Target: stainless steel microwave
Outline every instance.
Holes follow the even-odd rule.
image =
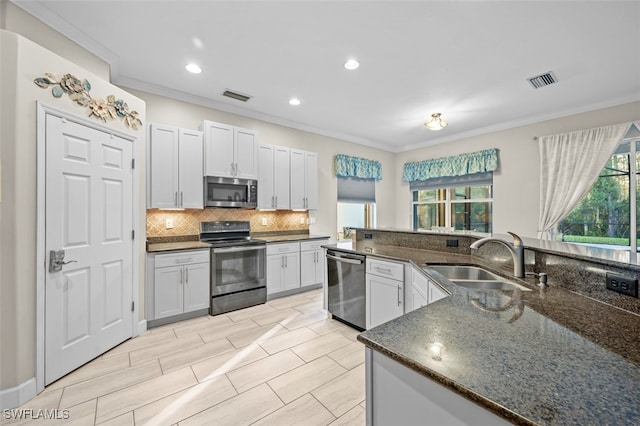
[[[207,176],[205,179],[204,191],[205,189],[205,206],[210,207],[245,208],[257,208],[257,180]]]

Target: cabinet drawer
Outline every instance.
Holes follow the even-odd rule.
[[[399,281],[404,281],[404,265],[400,263],[391,262],[379,260],[371,259],[367,256],[366,263],[366,272],[369,274],[390,278]]]
[[[210,258],[210,249],[205,249],[203,250],[177,252],[169,254],[159,254],[155,256],[155,268],[182,265],[200,263],[208,263]]]
[[[328,240],[325,239],[321,240],[315,240],[300,242],[300,251],[312,251],[316,250],[321,249],[321,246],[326,244]]]
[[[298,242],[293,243],[271,243],[267,244],[266,254],[269,255],[289,253],[297,252],[300,250],[300,246]]]

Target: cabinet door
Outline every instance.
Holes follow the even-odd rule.
[[[367,300],[367,329],[371,328],[391,320],[400,316],[404,313],[403,300],[403,283],[392,279],[367,274],[366,283],[368,299]]]
[[[277,148],[272,145],[260,144],[258,151],[258,200],[257,209],[271,209],[275,208],[274,166],[274,152]]]
[[[292,149],[290,152],[290,201],[291,209],[305,209],[305,185],[304,181],[305,171],[305,151],[297,150]]]
[[[267,256],[266,271],[266,277],[267,293],[271,294],[280,292],[284,290],[283,274],[284,264],[284,255],[277,254],[275,255]]]
[[[179,206],[182,208],[199,209],[204,209],[203,174],[203,137],[201,132],[181,129],[179,129],[179,185],[180,189],[179,200]]]
[[[183,312],[183,276],[184,272],[182,266],[175,266],[173,267],[156,268],[154,272],[154,301],[155,319],[158,319],[179,314]]]
[[[284,284],[284,289],[286,290],[298,288],[300,287],[300,256],[299,251],[295,253],[289,253],[285,255],[285,265],[283,278]]]
[[[305,156],[305,182],[306,204],[306,208],[310,210],[314,210],[318,208],[318,177],[317,154],[312,152],[307,152]]]
[[[304,251],[300,253],[300,286],[302,287],[314,284],[318,282],[317,278],[316,267],[317,269],[316,256],[317,256],[316,251]]]
[[[205,151],[205,168],[204,172],[206,176],[218,176],[233,177],[234,149],[234,127],[209,121],[205,121],[203,127],[204,131]]]
[[[234,168],[233,172],[235,177],[249,179],[258,179],[258,165],[257,161],[258,157],[258,150],[257,133],[251,130],[235,128],[234,131]]]
[[[178,164],[179,153],[178,152],[178,128],[164,125],[152,124],[150,127],[150,141],[148,151],[149,166],[148,179],[148,208],[173,208],[178,207],[178,194],[179,190],[178,183],[179,179]]]
[[[412,286],[411,293],[411,299],[407,307],[407,312],[409,312],[419,308],[427,305],[428,301],[426,295],[422,292],[416,286]]]
[[[290,209],[290,152],[289,148],[276,146],[274,154],[274,192],[276,204],[276,208],[280,210],[286,210]]]
[[[429,303],[433,303],[436,301],[448,296],[449,295],[440,288],[440,287],[435,284],[431,282],[429,282]]]
[[[209,263],[188,265],[184,267],[184,312],[190,312],[195,310],[204,309],[209,307],[209,290],[210,274]]]

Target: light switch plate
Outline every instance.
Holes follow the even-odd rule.
[[[265,217],[264,216],[261,220],[261,224],[264,226],[268,225],[267,224],[267,218]]]
[[[171,218],[167,218],[165,221],[165,225],[166,229],[172,229],[173,227],[173,219]]]

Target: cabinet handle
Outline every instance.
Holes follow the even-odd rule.
[[[272,196],[272,208],[275,208],[275,198],[276,197]]]
[[[285,263],[285,268],[288,268],[288,260],[287,256],[284,257]]]
[[[279,197],[275,196],[275,206],[273,207],[277,208],[278,202],[278,198]]]
[[[182,208],[183,204],[183,193],[181,190],[180,195],[180,205]]]
[[[188,269],[185,269],[185,275],[186,275],[185,279],[185,283],[188,284]]]
[[[374,269],[380,272],[387,273],[387,274],[391,274],[391,272],[390,268],[383,268],[376,266],[375,265]]]
[[[398,306],[402,305],[401,304],[401,291],[402,289],[400,285],[397,286],[398,292]]]
[[[174,202],[175,206],[178,206],[178,193],[176,190],[175,195],[175,200]]]
[[[286,267],[284,265],[284,261],[285,257],[283,255],[281,258],[281,268],[282,268]]]
[[[184,269],[181,269],[181,277],[180,284],[183,284],[184,280]]]

